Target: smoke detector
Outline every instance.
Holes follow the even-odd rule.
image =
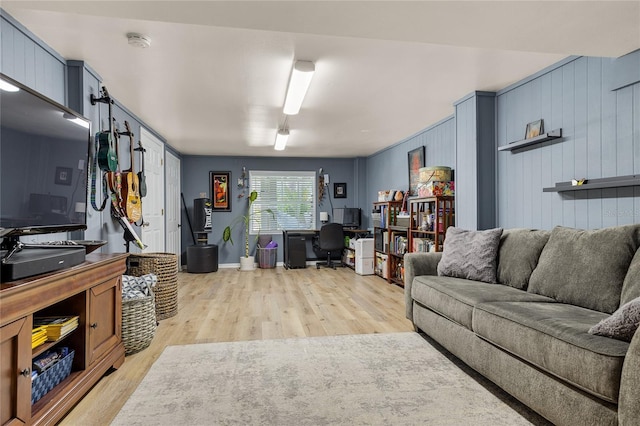
[[[127,33],[128,44],[134,47],[142,48],[146,48],[150,47],[151,42],[150,38],[142,34],[136,33]]]

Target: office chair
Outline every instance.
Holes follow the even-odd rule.
[[[327,254],[327,261],[321,261],[316,263],[317,270],[322,266],[326,266],[335,269],[337,265],[332,261],[331,256],[332,251],[340,250],[344,248],[344,234],[342,224],[336,223],[327,223],[321,227],[317,241],[317,246],[320,251]],[[342,267],[342,261],[338,262]]]

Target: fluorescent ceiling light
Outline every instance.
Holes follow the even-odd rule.
[[[9,92],[18,92],[19,90],[19,88],[14,85],[7,82],[1,79],[0,80],[0,89]]]
[[[289,135],[289,130],[279,129],[277,133],[274,148],[276,150],[281,151],[285,149]]]
[[[293,68],[291,75],[283,109],[283,114],[292,115],[298,114],[314,73],[315,69],[314,63],[310,61],[296,61]]]

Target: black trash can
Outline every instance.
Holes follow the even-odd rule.
[[[216,272],[218,269],[218,245],[202,244],[189,246],[187,249],[187,272],[192,273],[203,273]]]

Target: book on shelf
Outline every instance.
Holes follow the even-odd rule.
[[[397,255],[401,255],[406,254],[408,241],[406,235],[402,234],[392,233],[392,237],[390,241],[391,246],[390,247],[390,252]]]
[[[71,316],[55,317],[34,317],[34,326],[43,326],[46,330],[48,341],[56,341],[70,333],[78,327],[79,321],[79,316]]]
[[[47,333],[46,328],[42,326],[39,326],[32,329],[32,349],[33,349],[39,346],[47,341]]]
[[[412,251],[415,252],[430,252],[433,245],[433,241],[427,238],[415,238],[415,236],[412,240]]]

